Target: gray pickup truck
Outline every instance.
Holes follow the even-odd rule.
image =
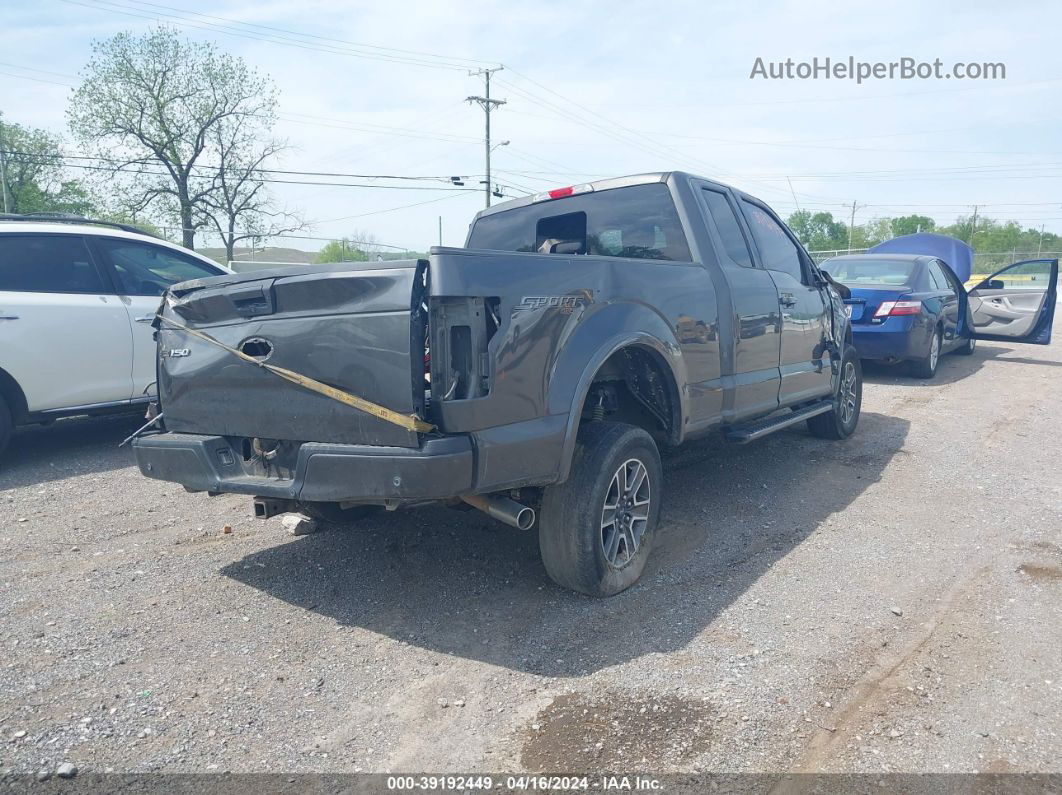
[[[599,597],[618,593],[638,580],[651,548],[665,486],[658,449],[718,431],[740,444],[803,421],[814,436],[843,440],[857,428],[863,382],[840,287],[819,270],[793,234],[763,202],[730,187],[686,173],[671,172],[625,177],[564,188],[498,205],[476,215],[464,248],[433,247],[427,260],[318,265],[213,277],[177,284],[166,293],[157,321],[160,420],[134,443],[142,474],[183,484],[189,491],[248,494],[261,518],[295,510],[338,523],[375,511],[439,501],[472,505],[517,528],[537,527],[544,568],[561,585]]]

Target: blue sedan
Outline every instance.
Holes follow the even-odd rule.
[[[907,362],[912,376],[929,379],[935,375],[940,355],[952,351],[967,355],[973,353],[976,341],[967,335],[965,322],[959,329],[960,318],[966,307],[966,293],[963,285],[943,261],[933,256],[893,254],[862,254],[835,257],[820,264],[819,268],[850,289],[852,295],[846,302],[852,322],[854,344],[862,358],[894,363]]]

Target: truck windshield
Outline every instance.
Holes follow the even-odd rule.
[[[599,191],[537,203],[485,216],[475,221],[468,239],[468,248],[524,252],[600,255],[644,259],[690,261],[691,254],[669,190],[662,182]]]
[[[873,284],[896,286],[910,284],[916,262],[909,260],[864,259],[855,258],[845,259],[838,258],[822,262],[819,267],[839,282],[850,285]]]

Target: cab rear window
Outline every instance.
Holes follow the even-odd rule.
[[[691,261],[690,251],[669,189],[662,182],[599,191],[546,201],[485,216],[475,222],[468,239],[468,248],[575,255],[589,254],[642,259]]]

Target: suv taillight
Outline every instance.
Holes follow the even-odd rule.
[[[921,301],[915,300],[908,300],[904,301],[888,301],[882,302],[874,314],[874,318],[881,319],[892,316],[916,315],[920,313],[922,305]]]

